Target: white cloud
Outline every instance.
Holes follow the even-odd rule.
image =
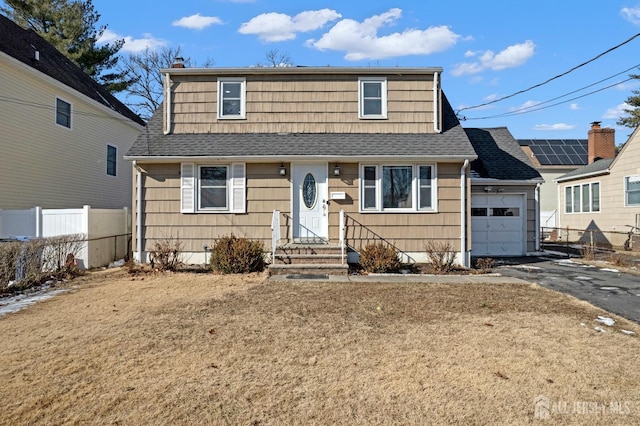
[[[142,38],[136,39],[130,36],[122,36],[108,29],[106,29],[95,43],[100,44],[105,44],[124,39],[124,44],[121,50],[123,52],[135,53],[143,51],[147,49],[153,50],[167,45],[166,41],[154,38],[151,34],[145,33]]]
[[[528,100],[521,105],[519,106],[509,108],[509,111],[516,112],[524,112],[531,109],[540,104],[540,102],[531,100]]]
[[[375,15],[360,22],[350,19],[341,20],[318,40],[309,40],[306,44],[319,50],[326,50],[345,51],[345,60],[382,59],[410,55],[425,55],[446,50],[454,45],[460,37],[445,26],[430,27],[424,30],[414,29],[409,29],[384,36],[378,36],[378,30],[385,26],[393,25],[401,16],[402,10],[398,8],[393,8],[383,14]]]
[[[559,131],[572,130],[576,128],[574,127],[576,126],[563,123],[558,123],[554,124],[539,124],[534,126],[532,130],[543,131]]]
[[[242,24],[238,31],[242,34],[256,34],[261,40],[269,42],[275,42],[295,39],[298,32],[306,32],[315,30],[320,28],[329,22],[339,19],[342,16],[334,10],[328,9],[305,11],[293,16],[274,12],[261,14]]]
[[[191,29],[200,30],[205,28],[214,24],[221,25],[222,21],[218,17],[210,16],[203,16],[199,13],[189,16],[180,18],[180,19],[173,22],[172,25]]]
[[[624,109],[633,109],[632,106],[624,102],[614,107],[607,109],[601,118],[606,119],[613,119],[618,120],[620,117],[628,115]]]
[[[640,24],[640,7],[632,8],[625,7],[621,9],[621,13],[624,18],[637,25]]]
[[[483,52],[469,52],[465,53],[465,57],[478,57],[477,61],[458,64],[452,71],[452,75],[457,76],[468,75],[478,73],[486,69],[491,69],[495,71],[516,67],[522,65],[533,56],[535,49],[535,45],[530,39],[522,43],[513,45],[506,48],[497,54],[490,50]]]
[[[581,109],[579,105],[577,104],[579,103],[571,103],[569,108],[572,110],[579,110]]]

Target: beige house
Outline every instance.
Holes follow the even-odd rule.
[[[23,29],[0,14],[0,116],[2,124],[0,134],[0,209],[27,209],[37,206],[45,208],[81,208],[86,205],[96,208],[122,208],[131,206],[131,167],[121,159],[143,128],[144,122],[135,114],[33,31]]]
[[[205,246],[211,246],[218,237],[231,234],[260,240],[275,253],[297,246],[301,250],[284,255],[289,261],[318,250],[318,245],[338,246],[335,263],[344,263],[345,250],[350,261],[357,259],[358,251],[367,243],[384,242],[395,247],[406,261],[425,261],[425,245],[430,241],[449,245],[459,264],[467,265],[472,252],[471,229],[471,164],[478,156],[465,130],[461,127],[440,86],[442,68],[354,68],[324,67],[191,69],[178,66],[162,70],[165,81],[165,100],[127,155],[137,171],[134,198],[135,227],[134,257],[145,262],[155,243],[163,239],[179,239],[184,245],[185,262],[198,263],[206,262]],[[522,240],[520,253],[527,251],[528,243]],[[528,230],[518,235],[527,239]]]
[[[607,242],[615,246],[621,245],[625,233],[629,231],[629,226],[640,226],[640,169],[638,163],[640,156],[640,135],[637,128],[620,152],[615,156],[614,129],[600,128],[599,123],[594,123],[589,133],[589,164],[556,179],[559,187],[558,198],[561,207],[560,227],[579,230],[603,231],[599,238],[605,238]],[[621,238],[612,234],[606,234],[612,231],[623,233]]]

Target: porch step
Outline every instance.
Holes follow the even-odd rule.
[[[341,255],[341,246],[334,244],[289,243],[277,247],[272,264],[268,267],[271,275],[348,275],[348,265],[346,261],[346,255]]]
[[[273,264],[269,266],[269,271],[270,275],[308,275],[312,276],[317,275],[340,275],[344,276],[348,275],[349,266],[346,264]]]

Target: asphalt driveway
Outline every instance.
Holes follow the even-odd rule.
[[[604,268],[581,264],[559,256],[550,255],[546,256],[511,259],[501,259],[497,262],[500,266],[495,270],[503,275],[522,279],[539,284],[544,287],[571,295],[579,299],[587,301],[596,306],[636,322],[640,323],[640,276],[622,272],[614,267]]]

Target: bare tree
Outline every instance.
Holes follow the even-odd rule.
[[[279,51],[278,49],[273,49],[265,53],[265,58],[266,62],[257,64],[256,66],[261,67],[291,67],[294,65],[292,60],[288,53]]]
[[[182,58],[181,48],[164,47],[159,50],[146,49],[143,53],[131,54],[127,57],[122,57],[120,61],[120,69],[132,83],[126,90],[127,105],[147,121],[160,105],[163,97],[163,81],[160,69],[169,67],[176,62],[176,58]],[[183,58],[184,65],[190,68],[193,64],[190,58]],[[207,59],[203,67],[211,66],[213,61]]]

